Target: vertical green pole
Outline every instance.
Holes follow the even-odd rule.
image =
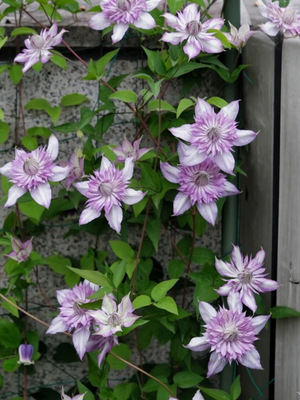
[[[239,234],[238,229],[238,196],[231,196],[226,199],[223,210],[222,217],[222,241],[221,246],[222,256],[230,254],[232,250],[232,244],[238,244],[238,238]],[[240,0],[224,0],[224,17],[226,21],[230,21],[231,24],[239,28],[240,24]],[[234,378],[234,368],[228,365],[224,369],[221,375],[221,388],[229,393],[230,386]],[[227,102],[230,102],[239,98],[239,92],[238,83],[237,81],[231,84],[227,84],[224,91],[224,97]],[[233,49],[225,52],[225,64],[231,72],[236,66],[236,62],[238,55],[236,50]],[[237,180],[235,180],[234,184],[237,184]]]

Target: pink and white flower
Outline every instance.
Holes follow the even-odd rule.
[[[50,206],[52,195],[49,181],[56,182],[62,181],[67,176],[69,171],[68,167],[55,166],[54,161],[57,157],[59,148],[59,144],[57,138],[51,134],[47,148],[42,146],[28,153],[23,150],[15,149],[15,159],[3,166],[0,170],[1,174],[8,177],[10,182],[14,184],[9,190],[7,201],[4,206],[7,207],[14,205],[20,197],[28,191],[33,199],[39,204],[47,208]]]
[[[170,182],[179,184],[178,193],[174,199],[173,210],[175,216],[182,214],[195,204],[199,212],[205,220],[214,226],[218,213],[218,209],[216,203],[218,199],[226,196],[238,194],[238,189],[232,183],[228,182],[224,174],[220,172],[218,167],[212,160],[208,159],[192,166],[185,166],[182,162],[181,156],[187,146],[180,142],[178,146],[178,151],[181,164],[176,167],[172,166],[166,162],[161,162],[161,170],[164,177]]]
[[[55,22],[50,29],[46,28],[42,30],[39,35],[35,34],[26,39],[24,43],[26,47],[22,52],[15,57],[14,61],[17,62],[25,63],[25,64],[22,70],[24,74],[28,69],[29,69],[35,64],[40,61],[44,63],[48,62],[52,55],[50,51],[53,47],[58,45],[61,43],[63,34],[68,31],[62,29],[58,35],[57,32],[58,28]]]
[[[69,171],[68,175],[66,179],[66,185],[68,191],[70,187],[73,182],[80,179],[84,176],[84,159],[81,151],[77,150],[77,151],[73,152],[67,164]]]
[[[296,36],[300,34],[300,15],[298,11],[288,6],[284,8],[279,6],[278,0],[273,2],[269,0],[265,5],[262,0],[258,0],[258,5],[261,15],[269,19],[269,22],[259,25],[263,32],[270,36],[276,36],[278,32],[282,32],[285,37],[289,37]]]
[[[102,30],[114,24],[112,39],[113,44],[120,41],[124,36],[129,27],[130,24],[138,28],[145,29],[153,29],[156,24],[154,18],[148,13],[151,11],[159,4],[160,0],[100,0],[100,4],[102,11],[91,18],[89,25],[92,29],[98,30]]]
[[[93,322],[93,319],[86,309],[81,308],[80,305],[92,302],[93,300],[88,298],[100,288],[98,286],[86,280],[84,282],[74,286],[72,289],[57,290],[57,299],[60,305],[60,311],[58,316],[53,319],[47,331],[48,334],[55,334],[61,332],[73,332],[72,338],[74,346],[81,360],[86,352],[86,346],[90,337],[90,328]]]
[[[279,284],[273,280],[265,278],[266,274],[263,265],[265,257],[265,251],[262,249],[258,252],[254,258],[247,256],[243,257],[238,246],[234,246],[230,263],[216,259],[215,266],[220,275],[225,276],[232,279],[224,279],[227,283],[216,291],[222,296],[228,296],[229,302],[232,296],[235,296],[235,292],[239,292],[239,300],[254,312],[256,312],[257,306],[254,295],[254,293],[263,293],[279,289]]]
[[[208,158],[212,159],[223,171],[229,174],[233,174],[235,162],[233,155],[231,154],[233,146],[243,146],[248,144],[256,138],[257,133],[249,130],[241,130],[237,129],[237,124],[236,119],[239,109],[239,101],[234,101],[225,106],[216,114],[214,108],[208,103],[200,98],[198,98],[195,110],[195,123],[190,125],[186,124],[176,128],[169,129],[173,135],[190,143],[192,145],[184,148],[184,153],[181,158],[181,161],[184,165],[189,166],[200,163]]]
[[[71,397],[65,394],[64,389],[64,387],[62,387],[61,392],[61,400],[83,400],[86,393],[87,392],[80,394],[78,394],[73,397]]]
[[[200,52],[213,53],[219,53],[223,51],[223,49],[221,41],[215,37],[213,32],[207,32],[213,29],[220,30],[224,23],[224,19],[221,18],[211,19],[201,23],[200,14],[197,4],[190,4],[184,8],[182,12],[180,10],[177,14],[177,17],[169,13],[165,13],[164,16],[168,25],[176,31],[174,32],[165,32],[161,39],[162,41],[169,42],[173,45],[177,45],[186,40],[186,43],[183,48],[184,53],[188,55],[189,59],[193,58],[199,55]]]
[[[248,40],[252,35],[256,33],[256,31],[251,31],[250,29],[250,25],[246,24],[241,25],[239,29],[238,29],[228,21],[230,26],[230,32],[228,33],[224,33],[228,40],[230,44],[231,44],[238,49],[240,49],[245,46]]]
[[[86,209],[81,214],[79,222],[80,225],[85,224],[101,216],[101,212],[104,208],[105,216],[111,228],[120,233],[123,216],[121,205],[121,201],[129,205],[135,204],[142,200],[145,195],[142,191],[137,191],[128,187],[133,174],[134,165],[131,157],[126,159],[124,168],[121,170],[117,169],[107,158],[103,156],[99,172],[95,171],[88,181],[73,184],[84,196],[88,198]]]
[[[221,306],[217,312],[209,303],[199,301],[199,311],[202,318],[205,323],[205,331],[203,336],[192,338],[190,342],[186,347],[193,351],[204,351],[210,348],[211,354],[209,361],[207,377],[221,372],[227,363],[234,361],[252,369],[262,369],[259,353],[254,346],[254,343],[257,339],[256,335],[261,331],[267,322],[270,316],[249,317],[242,310],[242,305],[237,295],[228,300],[229,310]]]
[[[117,161],[124,161],[128,158],[132,158],[134,162],[138,160],[145,154],[151,150],[148,148],[139,148],[142,137],[134,141],[133,144],[130,143],[126,136],[125,136],[121,146],[119,147],[113,148],[112,150],[117,156]]]
[[[11,237],[12,252],[6,255],[8,257],[14,260],[18,261],[18,263],[26,261],[29,257],[31,253],[33,248],[32,243],[32,238],[22,243],[20,239],[13,237]]]
[[[100,335],[103,337],[108,337],[118,332],[122,331],[122,327],[130,327],[140,317],[132,313],[134,312],[129,295],[124,296],[120,304],[117,307],[116,303],[111,296],[104,296],[101,310],[90,310],[89,313],[93,318],[95,322],[95,324],[99,325],[99,330],[93,335]]]
[[[106,337],[100,336],[102,335],[93,334],[90,338],[87,344],[86,348],[86,352],[96,351],[96,350],[100,351],[97,358],[99,368],[105,357],[110,351],[114,346],[118,345],[118,340],[117,336],[113,335]]]

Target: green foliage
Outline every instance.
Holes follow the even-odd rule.
[[[292,308],[284,306],[276,306],[270,309],[271,315],[272,318],[276,319],[294,317],[300,317],[300,312]]]

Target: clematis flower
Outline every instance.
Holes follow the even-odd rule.
[[[11,243],[13,251],[6,255],[8,257],[14,260],[18,261],[18,263],[26,261],[29,257],[31,253],[33,248],[32,243],[32,239],[30,239],[23,243],[17,238],[13,237],[11,237]]]
[[[254,345],[254,343],[257,339],[256,335],[261,331],[267,322],[270,316],[249,317],[242,310],[242,304],[239,300],[238,296],[234,295],[228,302],[229,310],[221,306],[217,312],[209,303],[199,301],[199,311],[205,324],[205,331],[203,336],[192,338],[189,344],[185,347],[193,351],[203,351],[209,349],[211,350],[211,355],[209,360],[207,377],[221,372],[227,363],[234,361],[252,369],[262,369],[259,354]]]
[[[111,297],[106,295],[104,296],[101,310],[90,310],[89,313],[95,320],[95,324],[99,324],[99,330],[93,335],[100,335],[104,337],[109,337],[117,332],[122,331],[122,327],[130,327],[140,317],[132,313],[134,312],[129,295],[124,296],[120,304],[117,306],[115,301]]]
[[[200,392],[200,390],[198,390],[195,394],[193,398],[191,399],[194,400],[205,400],[204,398]]]
[[[146,29],[153,29],[156,24],[154,18],[148,13],[151,11],[159,4],[160,0],[100,0],[100,4],[102,11],[91,18],[89,25],[92,29],[98,30],[102,30],[114,24],[112,39],[113,44],[120,41],[124,36],[129,27],[130,24],[138,28]]]
[[[14,205],[20,197],[28,191],[33,199],[39,204],[48,209],[50,205],[52,196],[49,181],[57,182],[65,179],[69,171],[68,167],[61,167],[54,164],[54,160],[57,158],[59,146],[57,138],[53,135],[50,135],[47,149],[41,146],[35,150],[28,153],[23,150],[15,149],[15,159],[3,166],[0,170],[1,174],[8,177],[10,182],[14,184],[9,190],[7,201],[4,206],[7,207]]]
[[[99,172],[95,171],[88,181],[73,184],[84,196],[88,198],[86,209],[81,214],[79,224],[82,225],[100,217],[102,209],[104,208],[105,216],[111,228],[119,233],[121,229],[121,224],[123,217],[121,206],[121,201],[129,205],[137,203],[146,195],[141,191],[137,191],[128,187],[129,181],[133,174],[133,170],[134,166],[132,158],[126,159],[124,168],[121,170],[117,169],[107,158],[103,156]]]
[[[224,19],[221,18],[211,19],[201,24],[200,13],[196,4],[190,4],[184,8],[182,12],[180,11],[177,13],[177,17],[169,13],[165,13],[164,16],[168,25],[177,32],[167,32],[162,36],[161,40],[176,45],[186,40],[187,41],[183,48],[184,53],[188,55],[189,59],[193,58],[199,55],[200,52],[213,53],[219,53],[223,51],[222,42],[214,36],[214,33],[208,31],[212,29],[220,30],[224,23]]]
[[[289,37],[296,36],[300,34],[300,15],[298,11],[288,6],[284,8],[279,6],[279,2],[277,1],[273,2],[269,0],[266,5],[262,0],[258,0],[258,5],[261,15],[269,19],[269,22],[259,25],[263,32],[270,36],[276,36],[279,31],[283,33],[285,37]]]
[[[222,296],[228,296],[229,301],[232,296],[235,296],[235,292],[239,292],[239,297],[241,302],[251,309],[254,313],[257,308],[254,293],[263,293],[279,289],[279,284],[275,281],[270,279],[266,279],[265,269],[263,265],[265,257],[265,252],[262,248],[256,255],[255,258],[249,257],[243,257],[238,246],[233,246],[232,256],[230,262],[231,263],[216,259],[215,266],[220,275],[232,278],[230,279],[224,279],[227,283],[216,291]]]
[[[191,166],[180,165],[176,167],[172,166],[166,162],[162,162],[160,165],[163,176],[170,182],[179,184],[178,193],[174,199],[173,210],[175,216],[180,215],[196,204],[198,211],[206,221],[214,226],[218,212],[216,201],[220,198],[239,193],[238,189],[231,183],[227,181],[225,175],[220,172],[218,167],[213,161],[208,159],[198,164]],[[179,159],[182,163],[181,156],[187,146],[180,142],[178,146]]]
[[[252,35],[256,33],[256,31],[252,31],[250,30],[250,26],[248,24],[244,24],[238,29],[233,25],[229,22],[230,28],[230,32],[228,33],[224,33],[230,43],[238,49],[240,49],[245,46],[248,40]]]
[[[198,98],[195,109],[195,123],[190,125],[186,124],[176,128],[169,129],[173,135],[190,143],[192,145],[185,148],[185,153],[182,157],[181,162],[185,165],[190,166],[201,162],[208,158],[212,159],[223,171],[229,174],[233,174],[233,170],[235,163],[234,157],[231,153],[233,146],[243,146],[248,144],[256,138],[257,133],[249,130],[241,130],[237,129],[237,124],[235,120],[237,116],[239,109],[238,101],[234,101],[225,106],[216,114],[214,108],[208,103],[202,99]]]
[[[117,156],[117,161],[124,161],[128,158],[132,158],[133,162],[138,160],[151,149],[147,148],[143,148],[141,149],[139,148],[140,144],[142,138],[135,140],[132,145],[128,140],[126,136],[125,136],[121,146],[113,149],[112,150],[118,157]]]
[[[22,52],[15,57],[14,61],[17,62],[25,63],[25,64],[22,70],[24,74],[28,69],[29,69],[35,64],[40,61],[44,63],[48,62],[52,55],[50,51],[53,47],[58,45],[61,43],[63,34],[68,31],[62,29],[58,35],[57,32],[58,28],[55,22],[50,29],[44,28],[46,29],[41,30],[40,35],[35,34],[26,39],[24,43],[26,47]]]
[[[71,397],[65,394],[64,391],[64,387],[62,387],[61,392],[61,399],[64,400],[83,400],[86,393],[87,392],[80,394],[76,395],[73,397]]]
[[[100,288],[96,285],[86,280],[84,282],[74,286],[72,289],[57,290],[57,299],[60,305],[60,311],[58,316],[53,319],[46,333],[51,334],[55,334],[61,332],[73,332],[72,338],[74,346],[81,360],[86,352],[86,346],[90,336],[90,328],[93,322],[93,319],[88,312],[88,310],[81,308],[80,305],[92,302],[93,300],[88,298]]]
[[[104,337],[100,335],[95,334],[90,337],[86,347],[86,352],[88,352],[98,350],[100,351],[97,358],[99,368],[105,357],[110,351],[114,346],[118,345],[118,339],[115,335],[107,336],[109,337]]]
[[[30,344],[21,344],[18,349],[19,355],[19,359],[18,364],[29,365],[34,364],[34,361],[32,361],[33,351],[33,346]]]
[[[73,182],[82,178],[84,174],[84,159],[81,151],[77,150],[77,151],[73,152],[67,164],[69,171],[68,175],[66,179],[66,185],[68,191],[70,187]]]

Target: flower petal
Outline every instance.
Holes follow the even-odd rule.
[[[200,394],[200,390],[197,390],[197,391],[193,397],[192,400],[205,400],[201,393]]]
[[[256,137],[258,133],[250,130],[239,130],[237,129],[236,131],[237,137],[233,142],[234,145],[239,146],[243,146],[248,144],[253,141]]]
[[[52,196],[50,184],[47,181],[46,183],[40,184],[36,187],[29,190],[32,197],[36,202],[37,203],[48,209],[50,206]]]
[[[205,152],[199,152],[198,148],[196,146],[190,145],[192,146],[188,146],[182,147],[184,146],[178,146],[178,152],[180,160],[181,165],[188,166],[193,166],[200,163],[205,160],[207,156]]]
[[[52,176],[50,180],[53,182],[58,182],[63,180],[68,176],[69,172],[70,172],[69,167],[54,166],[52,170],[53,175]]]
[[[65,324],[63,320],[59,315],[52,320],[50,325],[46,333],[50,334],[54,334],[62,332],[64,332],[67,330],[67,326]]]
[[[217,314],[217,312],[214,307],[212,307],[209,303],[201,301],[199,301],[199,310],[201,317],[206,324],[207,324],[210,322],[211,318],[215,317]]]
[[[177,45],[187,38],[188,36],[189,35],[179,32],[165,32],[161,38],[162,41],[170,43],[173,45]]]
[[[83,181],[85,182],[78,182],[74,184],[75,188],[83,195],[86,196],[86,192],[89,188],[89,184],[88,181]]]
[[[268,321],[270,317],[270,315],[264,316],[265,315],[260,315],[262,316],[259,316],[252,318],[252,324],[254,328],[254,334],[257,335],[264,327]]]
[[[238,270],[239,271],[244,271],[244,259],[242,255],[239,247],[234,245],[233,246],[233,250],[231,256],[231,258],[234,264]]]
[[[91,18],[89,22],[89,26],[91,29],[98,30],[103,30],[111,25],[111,21],[106,18],[104,13],[102,12],[100,13],[98,13]]]
[[[83,328],[79,329],[76,329],[73,333],[72,338],[74,346],[81,360],[82,360],[83,357],[86,351],[86,347],[88,340],[90,336],[90,329],[88,328]]]
[[[114,205],[113,204],[110,211],[105,213],[105,216],[108,222],[110,227],[118,233],[120,233],[121,228],[121,224],[123,217],[122,209],[120,206]]]
[[[83,225],[88,223],[97,218],[100,217],[101,213],[100,211],[95,210],[90,207],[86,207],[83,211],[80,216],[79,223],[79,225]]]
[[[276,281],[269,279],[261,278],[259,279],[259,283],[258,285],[261,292],[267,292],[276,290],[281,286]]]
[[[57,158],[59,149],[59,143],[57,138],[52,134],[49,139],[47,148],[47,152],[54,161]]]
[[[152,29],[154,28],[156,24],[154,18],[147,12],[142,12],[139,17],[133,24],[135,27],[143,29]]]
[[[237,272],[233,266],[230,263],[226,262],[223,261],[216,258],[215,261],[215,267],[220,275],[228,277],[233,277],[234,279],[237,275]]]
[[[222,154],[220,153],[216,154],[216,155],[214,158],[215,163],[219,166],[220,169],[227,173],[231,175],[233,175],[233,171],[235,163],[235,161],[233,155],[229,152],[227,152]]]
[[[221,115],[230,119],[235,120],[238,114],[239,110],[239,100],[237,100],[231,102],[220,110],[219,113]]]
[[[15,204],[20,197],[27,192],[26,191],[26,190],[21,187],[17,186],[18,185],[14,185],[9,189],[8,194],[8,198],[4,206],[5,207],[9,207]]]
[[[190,131],[191,125],[189,124],[185,124],[179,127],[169,128],[170,132],[176,137],[177,137],[186,141],[190,141],[190,135],[191,137]]]
[[[178,178],[179,178],[180,171],[179,168],[171,166],[169,163],[165,162],[161,162],[160,165],[160,167],[162,174],[166,180],[167,179],[170,182],[178,184],[179,182]]]
[[[264,24],[259,25],[260,29],[266,34],[273,37],[274,35],[275,37],[280,30],[279,26],[278,28],[275,23],[268,21],[270,22],[268,22]]]
[[[200,98],[198,98],[197,101],[195,108],[195,115],[196,117],[200,117],[204,115],[202,114],[208,113],[215,114],[212,106],[204,100]]]
[[[187,42],[183,48],[184,53],[188,55],[189,59],[193,58],[199,55],[200,52],[202,48],[200,42],[195,39],[194,36],[189,36]]]
[[[190,197],[185,194],[181,192],[179,192],[175,197],[173,204],[173,213],[175,216],[183,214],[186,211],[192,206],[192,201],[191,203]]]
[[[205,203],[197,203],[197,208],[199,212],[205,220],[214,226],[217,218],[218,213],[218,209],[216,204],[215,202],[211,202],[207,204]]]
[[[124,197],[123,195],[122,201],[126,204],[130,205],[135,204],[142,200],[146,194],[139,190],[138,191],[130,188],[127,189],[126,190]]]
[[[211,377],[210,376],[218,373],[221,372],[227,363],[227,360],[224,358],[220,358],[217,354],[216,352],[213,352],[210,357],[208,368],[207,378]]]
[[[193,351],[198,351],[200,352],[205,350],[209,348],[210,346],[206,337],[204,336],[200,337],[196,337],[192,338],[190,342],[187,345],[183,346]]]
[[[146,0],[146,9],[147,11],[151,11],[155,8],[160,4],[161,0]]]
[[[118,23],[120,24],[116,24],[113,29],[113,34],[111,38],[112,38],[112,43],[115,43],[121,40],[124,36],[129,27],[129,25],[128,24]]]
[[[125,164],[123,170],[122,169],[123,175],[125,180],[127,180],[131,179],[133,174],[134,166],[133,158],[128,158],[125,160]]]
[[[239,362],[243,365],[250,368],[262,370],[263,369],[260,362],[260,356],[258,352],[254,347],[252,350],[248,352],[239,359]]]
[[[10,178],[11,167],[12,163],[10,162],[4,165],[4,166],[0,168],[0,173],[5,176],[9,178]]]

